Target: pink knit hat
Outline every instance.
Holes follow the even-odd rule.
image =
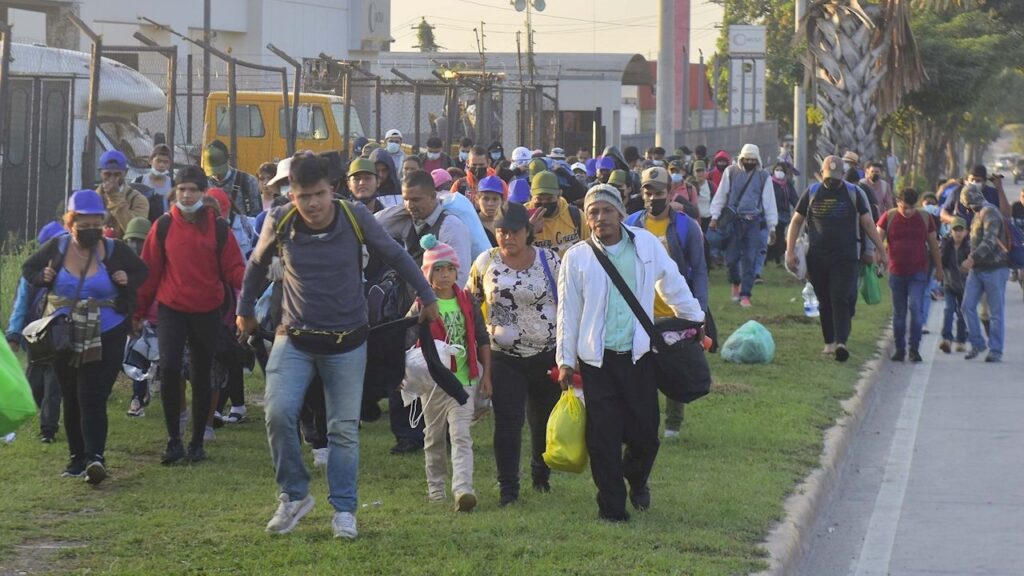
[[[441,242],[432,234],[427,234],[421,238],[420,245],[424,250],[422,270],[426,278],[429,280],[434,264],[445,262],[450,263],[458,270],[460,267],[459,259],[454,249],[449,245]]]
[[[432,171],[431,175],[436,189],[440,189],[443,185],[451,183],[453,179],[451,175],[447,170],[439,168]]]

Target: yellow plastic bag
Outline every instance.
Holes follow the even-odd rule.
[[[562,392],[561,397],[550,413],[547,425],[546,442],[546,449],[543,455],[544,462],[550,469],[576,473],[583,472],[588,462],[588,455],[585,438],[586,416],[584,404],[574,394],[572,390]]]

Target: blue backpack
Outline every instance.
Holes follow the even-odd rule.
[[[676,212],[675,226],[676,234],[679,242],[680,252],[685,253],[687,241],[690,217],[685,214]],[[627,218],[626,224],[630,226],[638,227],[641,217],[646,212],[642,211],[638,211]],[[681,271],[686,278],[689,278],[692,271],[692,266],[685,271]]]
[[[1015,269],[1019,269],[1024,268],[1024,231],[1011,220],[1004,218],[1005,223],[1006,245],[1002,247],[1006,249],[1010,268]]]

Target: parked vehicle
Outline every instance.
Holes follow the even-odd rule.
[[[13,43],[11,49],[6,104],[7,130],[0,174],[0,231],[26,238],[52,218],[56,207],[73,190],[93,185],[94,181],[82,182],[82,163],[87,127],[90,73],[90,55],[82,52],[25,44]],[[113,147],[122,150],[129,158],[131,171],[140,174],[146,169],[154,139],[136,125],[134,119],[137,114],[162,109],[166,102],[165,93],[142,74],[116,61],[104,57],[101,67],[96,144],[96,158]]]
[[[287,156],[287,140],[290,121],[280,92],[260,91],[241,91],[237,93],[236,132],[238,150],[232,152],[236,159],[238,168],[251,174],[255,173],[262,162],[277,161]],[[297,127],[296,150],[310,150],[318,152],[343,149],[344,116],[345,106],[341,97],[332,94],[300,94]],[[219,139],[230,146],[230,118],[228,114],[228,95],[226,91],[210,92],[205,113],[203,143]],[[350,117],[350,140],[364,134],[358,115],[353,107]]]

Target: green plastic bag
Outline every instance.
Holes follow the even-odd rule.
[[[550,469],[576,473],[583,472],[588,462],[588,455],[585,438],[586,416],[584,405],[571,389],[562,392],[561,396],[549,415],[546,437],[546,449],[542,456],[545,463]]]
[[[861,295],[865,303],[869,305],[875,305],[881,303],[881,292],[879,279],[875,271],[875,266],[870,264],[862,264],[860,276],[861,280]]]
[[[729,362],[744,364],[771,363],[774,358],[775,344],[771,334],[765,327],[756,321],[750,320],[730,335],[723,345],[720,353],[723,359]]]
[[[36,414],[36,406],[30,388],[19,361],[9,347],[5,339],[0,339],[0,437],[13,432],[23,423]]]

